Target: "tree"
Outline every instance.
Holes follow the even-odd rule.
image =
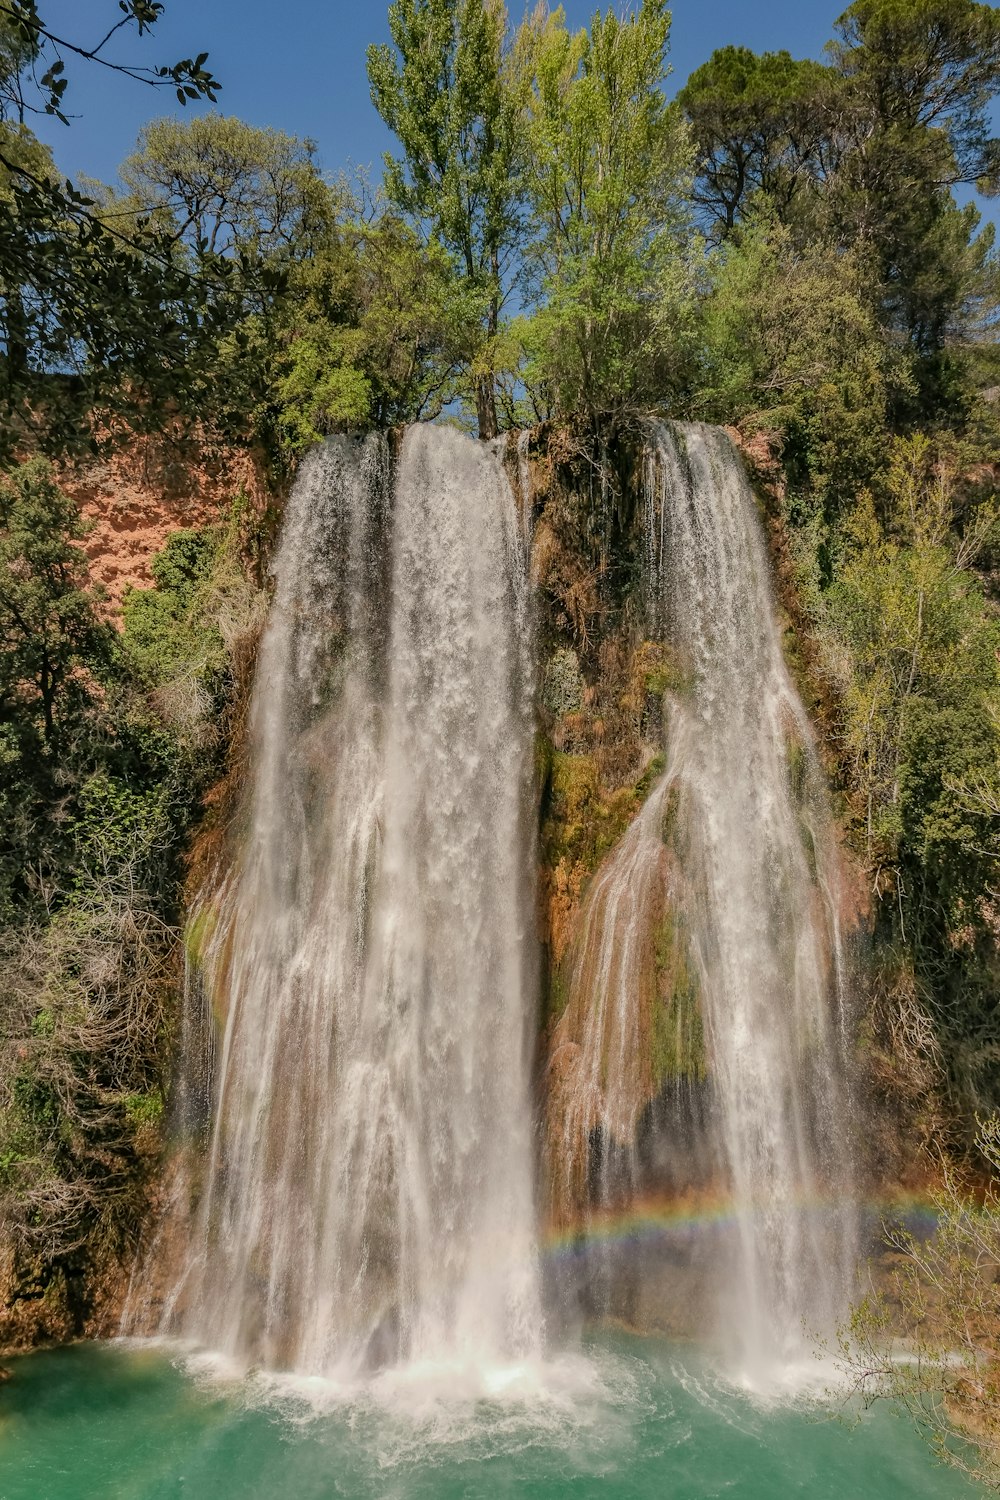
[[[472,377],[480,436],[492,437],[497,429],[494,357],[502,316],[516,278],[527,157],[523,122],[528,72],[524,51],[532,30],[521,28],[516,44],[510,37],[504,0],[395,0],[388,12],[395,52],[387,45],[370,47],[367,56],[373,104],[403,146],[403,158],[386,157],[387,196],[422,230],[437,238],[453,257],[465,290],[479,305],[480,336],[472,359]]]
[[[170,235],[185,245],[193,256],[303,257],[327,234],[336,214],[336,197],[316,168],[313,143],[270,128],[256,128],[239,119],[212,113],[187,121],[164,117],[144,126],[135,149],[118,170],[129,197],[109,200],[110,211],[134,208],[161,221]]]
[[[177,405],[215,423],[229,438],[258,437],[275,453],[279,442],[272,426],[277,360],[282,339],[281,310],[296,297],[288,282],[297,265],[335,252],[344,197],[326,182],[315,163],[312,143],[276,130],[256,128],[239,119],[213,113],[188,121],[158,119],[143,128],[135,149],[118,170],[125,194],[103,189],[99,209],[103,221],[115,223],[129,217],[151,229],[179,272],[190,279],[190,303],[199,310],[200,322],[193,336],[183,380],[174,395]]]
[[[426,245],[400,214],[360,184],[331,183],[319,172],[310,142],[210,114],[189,122],[155,121],[142,132],[137,149],[120,168],[127,196],[108,195],[102,210],[112,216],[130,208],[150,215],[182,263],[207,282],[204,299],[226,308],[224,327],[202,340],[201,367],[187,372],[190,406],[231,436],[259,438],[273,460],[282,461],[331,432],[434,415],[456,394],[458,366],[475,355],[467,331],[478,310],[455,284],[449,257],[437,239]]]
[[[680,348],[693,290],[682,252],[683,211],[682,190],[690,153],[679,112],[662,94],[671,19],[664,0],[643,0],[641,8],[620,19],[612,12],[595,15],[589,32],[569,33],[561,8],[548,18],[537,47],[536,80],[530,104],[532,242],[528,255],[540,304],[526,332],[532,359],[527,378],[547,389],[556,410],[594,414],[639,406],[669,389],[669,368]]]
[[[90,200],[56,175],[49,156],[23,124],[31,113],[47,113],[66,121],[64,53],[157,87],[172,87],[180,99],[214,97],[218,84],[205,67],[205,55],[160,68],[133,67],[110,60],[104,48],[125,27],[149,32],[164,10],[158,0],[125,0],[103,39],[90,48],[63,38],[46,26],[33,0],[6,0],[0,7],[0,388],[5,418],[1,451],[11,452],[27,438],[61,444],[87,426],[95,402],[168,399],[168,372],[176,385],[203,316],[190,279],[171,258],[169,243],[161,243],[154,232],[101,219]]]
[[[292,268],[286,300],[277,318],[277,342],[273,355],[273,421],[281,443],[294,452],[344,427],[383,426],[435,417],[462,392],[462,374],[476,354],[469,330],[475,326],[477,300],[467,287],[456,287],[449,257],[438,243],[423,244],[410,225],[390,210],[365,220],[355,211],[344,218],[335,240],[320,254]]]
[[[46,864],[53,845],[62,841],[74,757],[81,729],[91,720],[96,700],[97,674],[103,674],[112,657],[114,632],[98,618],[95,598],[88,586],[85,557],[79,544],[85,531],[75,506],[60,492],[46,463],[38,458],[0,480],[0,802],[3,830],[0,839],[0,912],[14,896],[23,896],[32,878],[31,869]]]
[[[994,806],[1000,796],[1000,631],[973,566],[996,550],[1000,517],[995,497],[969,476],[963,451],[917,434],[896,441],[874,489],[845,517],[834,544],[834,578],[823,602],[821,620],[829,668],[843,705],[840,732],[856,797],[856,810],[874,890],[887,898],[881,910],[882,933],[911,951],[918,979],[927,990],[958,1094],[975,1107],[996,1107],[1000,1083],[995,1064],[995,1000],[998,968],[991,891],[999,850]]]
[[[708,419],[766,431],[780,440],[783,461],[797,491],[809,491],[829,515],[836,514],[877,471],[884,456],[887,396],[892,360],[872,308],[869,278],[858,256],[812,241],[799,248],[791,229],[764,212],[743,222],[739,235],[726,240],[711,259],[709,292],[701,305],[701,382],[694,401],[698,413]]]
[[[698,141],[699,165],[695,195],[719,235],[730,235],[763,206],[793,231],[799,248],[818,241],[855,256],[869,269],[871,307],[895,342],[906,346],[914,379],[903,378],[892,396],[896,421],[918,420],[955,399],[963,351],[992,327],[1000,294],[991,227],[981,231],[977,209],[957,206],[952,191],[964,183],[989,194],[996,189],[1000,147],[989,131],[989,105],[1000,90],[1000,9],[964,0],[859,0],[840,17],[827,68],[778,53],[757,57],[743,49],[724,48],[693,76],[680,96]]]
[[[99,622],[87,579],[86,558],[79,544],[86,530],[73,503],[59,491],[49,466],[42,460],[33,460],[0,481],[0,636],[4,658],[0,671],[0,711],[8,723],[19,717],[39,731],[48,746],[58,737],[63,702],[87,692],[87,670],[109,658],[110,629]]]
[[[697,151],[694,199],[716,233],[729,235],[757,195],[763,195],[781,219],[787,221],[800,194],[808,193],[824,175],[830,152],[827,116],[824,104],[836,81],[831,70],[815,62],[794,60],[787,51],[757,55],[744,47],[729,46],[716,51],[705,65],[693,72],[677,99],[690,123]]]
[[[993,303],[992,228],[977,236],[980,219],[975,207],[958,208],[951,194],[956,185],[975,184],[987,194],[997,189],[998,142],[990,135],[987,107],[1000,90],[1000,10],[968,0],[860,0],[842,15],[831,54],[843,82],[831,128],[840,140],[839,162],[829,184],[828,218],[837,240],[868,246],[879,272],[885,321],[904,335],[916,355],[933,372],[947,343],[975,328],[975,314]],[[940,398],[940,380],[928,383],[928,406]]]
[[[1000,142],[990,134],[988,108],[1000,90],[1000,9],[974,0],[856,0],[837,21],[838,39],[829,47],[835,65],[882,128],[901,132],[940,131],[947,139],[949,152],[938,157],[939,173],[932,179],[938,188],[974,183],[985,193],[1000,189]]]

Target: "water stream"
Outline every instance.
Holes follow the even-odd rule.
[[[205,1190],[191,1253],[161,1325],[242,1362],[330,1377],[399,1362],[490,1368],[536,1355],[543,1335],[537,1268],[529,1075],[535,1002],[529,929],[532,911],[530,794],[532,715],[525,553],[518,510],[498,454],[446,428],[415,427],[392,458],[385,437],[333,440],[307,460],[292,497],[275,566],[275,600],[260,654],[250,730],[251,799],[240,858],[222,890],[206,893],[204,973],[225,1021]]]
[[[640,1114],[657,1088],[649,1077],[655,1030],[670,1016],[659,1047],[672,1072],[674,1136],[661,1145],[668,1159],[683,1139],[707,1135],[700,1152],[734,1206],[736,1237],[725,1262],[716,1267],[716,1328],[730,1366],[756,1388],[784,1382],[788,1369],[803,1362],[811,1335],[831,1336],[846,1316],[857,1251],[851,1165],[852,1116],[847,1082],[848,968],[842,936],[840,858],[812,731],[783,659],[762,531],[742,462],[725,433],[705,426],[656,424],[649,433],[644,460],[649,633],[671,652],[675,674],[666,704],[665,770],[635,821],[593,880],[582,914],[562,1032],[577,1043],[572,1066],[559,1079],[550,1113],[557,1209],[582,1198],[600,1213],[637,1190],[636,1140]]]
[[[679,786],[678,844],[687,895],[682,898],[702,989],[720,1138],[739,1212],[740,1242],[737,1279],[726,1311],[748,1369],[787,1359],[809,1329],[829,1334],[845,1315],[856,1251],[850,1156],[853,1125],[845,1081],[846,967],[838,915],[838,852],[812,731],[782,655],[763,537],[742,461],[721,430],[692,425],[674,432],[660,424],[654,435],[652,511],[658,500],[666,543],[661,564],[662,610],[691,688],[677,696],[670,718],[667,776]],[[833,1202],[833,1223],[802,1210],[818,1200]]]

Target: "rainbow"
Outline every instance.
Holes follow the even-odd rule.
[[[684,1244],[712,1234],[724,1234],[736,1228],[743,1216],[730,1196],[710,1192],[696,1197],[676,1198],[651,1197],[635,1200],[619,1211],[598,1210],[587,1220],[549,1228],[543,1236],[543,1252],[547,1259],[574,1258],[600,1247],[626,1246],[633,1247],[655,1243]],[[856,1207],[864,1229],[875,1234],[883,1223],[898,1224],[920,1236],[934,1232],[938,1220],[932,1197],[926,1192],[902,1190],[884,1198],[859,1202]],[[842,1210],[843,1200],[804,1195],[795,1202],[795,1210],[805,1215],[831,1218]]]

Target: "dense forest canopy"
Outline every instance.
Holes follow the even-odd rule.
[[[130,597],[118,630],[86,577],[82,523],[51,464],[162,427],[260,451],[277,488],[309,445],[331,433],[440,418],[491,436],[540,422],[564,426],[598,465],[609,442],[653,412],[731,425],[776,461],[802,628],[826,705],[827,749],[849,836],[870,878],[874,927],[871,1044],[902,1013],[929,1030],[957,1134],[1000,1102],[997,864],[1000,857],[1000,619],[997,612],[1000,269],[992,229],[974,202],[1000,194],[1000,145],[990,122],[1000,87],[1000,8],[967,0],[857,0],[837,18],[822,61],[725,46],[674,88],[667,0],[604,8],[579,32],[543,0],[518,23],[501,0],[393,0],[389,43],[367,52],[371,99],[396,140],[380,181],[329,177],[313,142],[212,111],[152,120],[124,151],[118,183],[67,184],[30,126],[39,111],[69,120],[64,56],[106,68],[105,41],[123,27],[154,46],[161,3],[110,2],[101,45],[53,35],[36,0],[1,0],[0,16],[0,921],[6,1033],[0,1044],[0,1191],[23,1245],[67,1262],[90,1234],[130,1232],[136,1141],[164,1104],[170,984],[185,840],[221,772],[262,596],[244,507],[210,531],[179,533],[156,561],[156,589]],[[201,57],[127,69],[136,85],[214,104],[221,87]]]
[[[113,188],[88,183],[86,198],[59,181],[48,153],[29,133],[33,109],[64,114],[60,47],[30,6],[5,6],[2,84],[9,266],[3,298],[6,396],[12,427],[38,425],[40,441],[66,441],[70,393],[81,393],[80,421],[128,402],[147,413],[159,398],[200,411],[225,387],[229,409],[210,413],[236,436],[261,436],[285,453],[337,428],[469,411],[482,434],[555,415],[601,419],[661,406],[713,418],[742,418],[741,402],[717,389],[715,341],[730,286],[765,239],[794,269],[826,259],[825,276],[848,289],[881,346],[887,419],[912,424],[989,386],[989,336],[995,312],[993,232],[955,189],[991,195],[1000,184],[989,121],[1000,62],[1000,33],[994,8],[970,3],[855,4],[839,17],[824,63],[727,47],[714,54],[671,99],[668,11],[664,3],[596,14],[590,27],[573,34],[561,10],[539,5],[515,26],[503,4],[399,1],[388,12],[393,43],[368,49],[372,101],[398,140],[380,185],[327,178],[311,142],[214,114],[147,125]],[[128,69],[132,77],[214,101],[218,85],[200,57],[165,68]],[[117,25],[151,29],[160,6],[126,5]],[[757,396],[774,401],[784,380],[762,371]],[[63,376],[59,397],[42,419],[45,391]]]

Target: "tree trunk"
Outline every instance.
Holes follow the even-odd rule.
[[[480,439],[490,440],[498,435],[495,381],[492,371],[476,378],[475,392]],[[487,334],[490,350],[490,362],[492,366],[494,345],[499,326],[500,303],[497,289],[499,284],[499,268],[497,251],[495,247],[491,253],[491,268],[493,287],[488,316]]]
[[[494,382],[491,374],[477,377],[475,385],[475,394],[479,432],[479,437],[484,440],[489,440],[497,436],[498,428]]]
[[[7,317],[6,336],[7,354],[6,369],[8,396],[16,392],[24,380],[28,367],[28,349],[29,335],[28,320],[20,288],[12,288],[7,297]]]

